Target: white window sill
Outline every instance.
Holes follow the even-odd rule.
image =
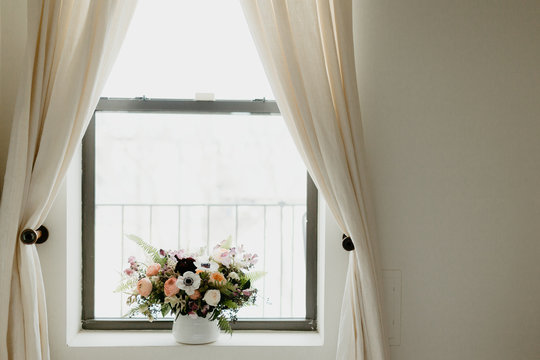
[[[69,341],[68,346],[76,348],[83,347],[178,347],[193,346],[176,343],[170,331],[143,331],[139,330],[131,331],[82,330],[78,333]],[[274,346],[279,347],[305,347],[322,346],[324,342],[321,334],[317,332],[307,332],[301,331],[297,332],[285,331],[235,331],[232,336],[227,334],[222,333],[216,342],[204,345],[197,345],[204,347],[255,347],[259,346],[266,347],[270,347]]]

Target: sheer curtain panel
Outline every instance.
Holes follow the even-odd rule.
[[[364,144],[355,70],[352,19],[352,0],[242,0],[243,9],[278,104],[294,140],[318,188],[322,193],[342,230],[354,240],[355,250],[350,253],[338,340],[337,359],[349,360],[353,359],[380,360],[388,359],[386,340],[383,330],[376,259],[374,248],[373,214],[370,209],[364,150]]]
[[[0,312],[0,359],[49,359],[45,294],[39,260],[35,245],[24,245],[18,238],[23,229],[37,229],[43,222],[54,200],[75,150],[81,140],[102,88],[124,37],[136,3],[131,0],[2,0],[2,11],[10,12],[10,6],[25,6],[26,12],[12,12],[22,16],[16,20],[27,24],[24,55],[18,84],[12,88],[17,92],[13,110],[12,127],[0,208]],[[1,37],[10,33],[3,28]],[[2,58],[10,49],[3,49]],[[48,241],[55,241],[53,232]]]

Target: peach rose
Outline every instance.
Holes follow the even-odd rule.
[[[177,279],[173,277],[171,277],[165,282],[164,286],[164,290],[165,296],[169,297],[175,295],[179,292],[180,289],[176,286]]]
[[[201,294],[199,290],[194,290],[194,293],[188,297],[193,300],[199,300],[197,299],[201,298]]]
[[[152,289],[152,285],[151,281],[147,278],[143,278],[138,281],[137,286],[137,291],[141,296],[146,297],[151,293]]]
[[[226,280],[224,276],[224,275],[219,272],[215,272],[210,275],[210,282],[218,285],[222,285],[225,284]]]
[[[157,263],[156,263],[149,265],[146,272],[146,276],[153,276],[157,275],[160,269],[161,269],[161,265]]]

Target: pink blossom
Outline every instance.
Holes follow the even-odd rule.
[[[255,265],[258,261],[258,255],[256,254],[252,254],[246,253],[245,255],[244,253],[243,259],[244,261],[249,263],[251,265]]]
[[[136,262],[136,260],[134,256],[130,256],[128,259],[128,263],[132,264]]]
[[[168,253],[171,258],[175,258],[180,259],[184,257],[184,250],[170,250]]]
[[[252,292],[253,291],[247,290],[243,290],[242,292],[244,296],[251,296]]]
[[[129,276],[133,275],[134,271],[133,269],[129,268],[128,268],[124,270],[124,273]]]

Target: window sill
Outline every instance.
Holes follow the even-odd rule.
[[[183,347],[190,346],[176,343],[170,331],[111,331],[81,330],[68,342],[68,346],[76,348],[83,347]],[[323,337],[319,332],[291,331],[235,331],[232,336],[222,333],[217,341],[214,343],[202,345],[203,347],[310,347],[323,345]]]

